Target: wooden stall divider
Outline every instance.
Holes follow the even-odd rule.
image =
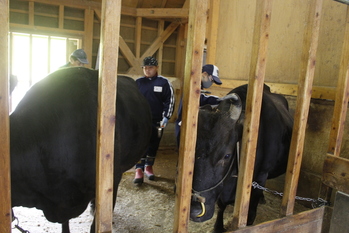
[[[186,59],[183,90],[183,113],[181,129],[178,168],[178,173],[176,187],[174,222],[173,232],[187,232],[188,226],[190,207],[191,194],[195,153],[197,122],[199,103],[202,65],[207,16],[207,0],[191,0],[189,8],[188,38],[187,42]]]
[[[331,193],[333,188],[339,189],[339,183],[341,183],[341,179],[346,180],[343,176],[337,178],[336,176],[344,173],[331,172],[327,172],[329,167],[333,167],[331,161],[338,161],[332,156],[339,157],[341,148],[348,105],[349,97],[349,6],[347,6],[344,40],[343,39],[342,54],[340,64],[339,76],[336,91],[336,96],[332,121],[331,130],[330,128],[329,144],[326,159],[324,163],[323,178],[323,183],[320,190],[319,197],[325,200],[330,201]],[[330,180],[335,180],[335,183],[328,181]],[[335,166],[336,168],[339,166]]]
[[[207,25],[210,30],[207,36],[207,51],[210,51],[207,54],[206,60],[206,64],[214,64],[216,60],[217,41],[219,24],[220,0],[210,0],[209,9],[209,13]]]
[[[252,185],[252,181],[257,143],[262,97],[265,73],[266,69],[268,43],[269,39],[272,7],[272,0],[256,0],[256,6],[255,23],[254,30],[250,71],[246,103],[245,118],[243,132],[241,152],[241,158],[236,195],[233,218],[233,229],[241,228],[246,226],[249,203]]]
[[[116,104],[118,55],[121,8],[121,0],[102,0],[102,17],[101,32],[99,77],[98,106],[97,144],[96,189],[96,232],[112,232],[113,202],[114,147],[116,116]]]
[[[0,3],[0,23],[1,21],[0,30],[0,56],[1,54],[0,63],[0,129],[0,186],[0,232],[7,233],[11,233],[11,193],[10,170],[10,154],[9,123],[9,94],[8,79],[9,75],[8,68],[8,47],[9,17],[9,0],[2,0]]]
[[[316,55],[318,44],[319,32],[322,10],[323,0],[315,0],[310,2],[308,23],[306,25],[304,38],[300,72],[299,77],[299,82],[297,100],[294,120],[294,124],[290,148],[288,164],[285,181],[284,195],[282,200],[281,213],[284,216],[292,215],[293,213],[296,193],[298,184],[303,152],[305,133],[307,122],[313,82],[315,70],[316,59]]]

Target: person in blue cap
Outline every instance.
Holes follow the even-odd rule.
[[[144,175],[150,180],[154,180],[155,176],[153,172],[153,166],[162,135],[162,131],[166,126],[173,113],[175,102],[174,91],[172,85],[168,79],[158,74],[158,61],[152,56],[144,58],[142,65],[144,76],[135,80],[138,86],[140,91],[146,98],[150,106],[152,114],[152,132],[148,149],[141,159],[136,165],[135,177],[133,182],[137,184],[142,184],[144,180]]]
[[[217,66],[211,64],[207,64],[202,67],[201,92],[200,97],[200,106],[203,106],[207,104],[214,105],[220,104],[219,103],[219,97],[211,95],[207,95],[206,93],[210,93],[206,91],[203,90],[211,87],[213,83],[219,85],[223,84],[219,78],[219,70]],[[177,118],[175,122],[175,132],[177,143],[178,148],[179,148],[180,142],[180,128],[182,120],[182,101],[181,99],[178,109],[178,113]]]
[[[82,49],[76,49],[70,56],[70,58],[68,63],[61,67],[59,68],[70,67],[84,66],[84,65],[89,63],[87,59],[87,56],[84,50]]]

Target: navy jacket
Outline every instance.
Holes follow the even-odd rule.
[[[142,77],[136,80],[138,86],[140,91],[145,97],[150,105],[153,119],[153,122],[160,122],[163,117],[170,119],[173,113],[175,103],[174,92],[173,88],[169,80],[162,76],[159,75],[151,78]]]

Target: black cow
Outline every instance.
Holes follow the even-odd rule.
[[[235,200],[239,158],[237,155],[237,142],[241,143],[245,113],[246,98],[247,92],[247,85],[243,85],[232,90],[217,107],[206,106],[199,111],[197,139],[195,161],[193,183],[193,195],[191,203],[191,210],[190,217],[192,221],[200,222],[211,219],[214,213],[215,203],[217,202],[219,209],[215,225],[215,232],[220,232],[224,231],[223,222],[223,214],[225,209],[228,204],[233,204]],[[292,133],[293,119],[288,110],[288,105],[287,101],[283,96],[271,93],[269,87],[264,85],[260,122],[258,143],[257,148],[253,180],[264,187],[267,179],[274,178],[282,174],[286,171],[289,150]],[[257,206],[260,200],[264,200],[262,190],[258,189],[252,189],[247,224],[249,225],[253,224],[256,214]]]
[[[62,223],[62,232],[69,232],[69,219],[79,216],[86,208],[89,202],[95,198],[96,178],[96,147],[98,92],[98,71],[80,67],[59,69],[31,87],[10,117],[10,138],[12,206],[35,207],[42,210],[48,221]],[[148,103],[138,90],[133,79],[126,77],[118,77],[117,90],[117,108],[115,138],[114,188],[114,204],[115,202],[117,188],[123,172],[134,166],[146,150],[151,132],[151,115]],[[95,232],[94,223],[91,227],[91,232]]]

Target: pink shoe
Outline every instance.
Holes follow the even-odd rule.
[[[154,180],[155,178],[155,176],[153,172],[152,166],[145,166],[144,174],[146,175],[149,180]]]
[[[141,168],[137,168],[135,174],[135,180],[134,178],[133,183],[140,184],[144,183],[143,182],[143,172]]]

